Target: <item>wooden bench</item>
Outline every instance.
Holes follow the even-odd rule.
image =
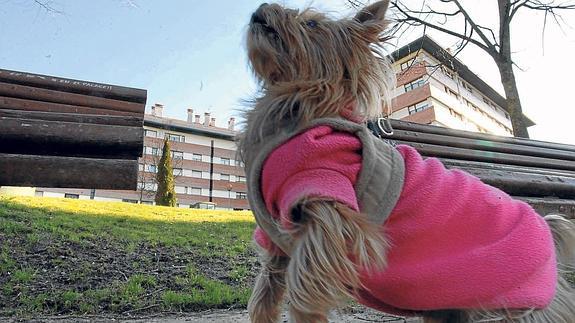
[[[144,132],[143,121],[147,94],[145,90],[0,69],[0,186],[27,186],[104,189],[137,189],[138,158],[142,156]]]
[[[499,188],[511,195],[530,203],[541,215],[558,211],[575,220],[575,146],[520,138],[506,137],[456,130],[395,120],[389,120],[394,130],[392,135],[384,135],[373,122],[368,126],[384,140],[388,140],[395,144],[407,144],[417,149],[423,156],[440,158],[447,168],[459,168],[476,176],[486,183]]]

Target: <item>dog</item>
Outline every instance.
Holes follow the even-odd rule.
[[[293,10],[277,4],[262,4],[252,15],[247,32],[247,50],[251,67],[261,87],[260,94],[245,113],[245,124],[238,138],[239,154],[246,168],[249,201],[258,225],[254,237],[261,250],[261,269],[248,305],[251,322],[278,322],[285,298],[292,322],[328,322],[328,313],[350,298],[381,311],[403,315],[422,316],[425,322],[520,322],[575,323],[575,293],[562,276],[563,270],[575,262],[575,225],[559,215],[540,216],[529,206],[461,171],[445,169],[438,159],[424,159],[411,147],[392,147],[371,135],[363,122],[389,112],[390,92],[394,86],[394,75],[382,45],[388,39],[385,35],[388,0],[383,0],[365,7],[352,18],[335,20],[315,10]]]

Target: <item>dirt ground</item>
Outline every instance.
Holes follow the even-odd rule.
[[[0,318],[0,322],[5,322],[14,323],[19,322],[42,323],[105,323],[112,322],[135,323],[202,323],[206,322],[239,323],[249,323],[249,318],[246,311],[230,310],[214,310],[190,314],[155,317],[151,316],[136,318],[104,317],[93,316],[83,317],[50,317],[25,320],[9,320],[5,321]],[[403,323],[420,323],[421,321],[417,319],[407,319],[400,317],[390,316],[366,309],[362,308],[352,313],[332,313],[329,321],[332,323],[386,322]],[[286,315],[284,313],[282,322],[288,322]]]

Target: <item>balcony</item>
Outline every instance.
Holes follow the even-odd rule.
[[[398,73],[397,74],[397,86],[401,86],[419,78],[425,75],[427,75],[427,70],[423,62],[413,64],[410,68],[405,70]]]
[[[426,99],[431,96],[430,84],[428,83],[420,87],[410,91],[402,94],[396,97],[392,101],[392,112],[400,110],[404,108],[422,101]]]
[[[428,124],[436,120],[435,110],[433,106],[432,106],[424,110],[414,113],[403,118],[400,120],[405,121],[412,122],[422,124]]]

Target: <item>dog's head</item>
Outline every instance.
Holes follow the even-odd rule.
[[[389,0],[383,0],[375,3],[359,11],[355,17],[335,20],[319,12],[309,9],[301,11],[285,8],[277,4],[263,4],[253,13],[250,21],[247,42],[248,56],[255,75],[265,89],[282,87],[301,91],[327,87],[331,89],[330,95],[339,101],[339,105],[352,102],[359,106],[361,116],[368,117],[379,116],[389,99],[388,92],[392,85],[392,74],[380,44],[386,39],[382,35],[387,24],[385,17]]]

